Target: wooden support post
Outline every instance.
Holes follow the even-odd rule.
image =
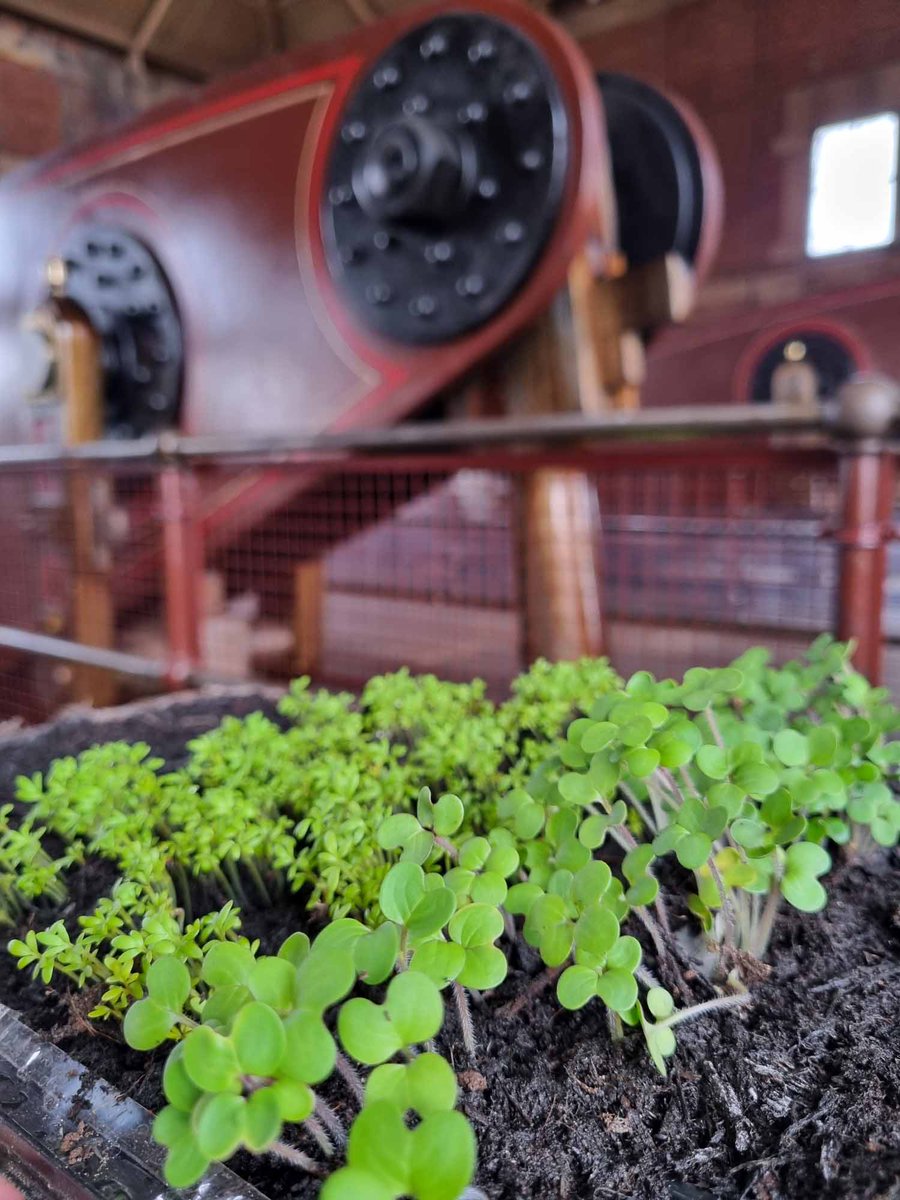
[[[884,446],[884,437],[898,411],[897,387],[885,380],[860,378],[845,385],[840,395],[841,423],[849,438],[840,447],[841,514],[839,527],[835,532],[839,558],[837,634],[841,640],[855,640],[854,664],[874,684],[881,683],[883,666],[883,614],[887,560],[887,542],[893,535],[892,520],[896,483],[895,456]]]
[[[598,500],[594,481],[585,472],[545,467],[517,479],[516,530],[521,586],[521,655],[525,665],[538,657],[556,660],[598,655],[604,651],[600,583],[600,529]],[[567,315],[557,307],[540,319],[524,341],[516,357],[515,409],[521,414],[573,411],[578,408],[578,395],[566,356],[569,339],[561,327]]]
[[[73,611],[72,620],[74,640],[89,646],[111,648],[114,643],[114,612],[110,584],[110,554],[102,528],[102,515],[109,505],[108,482],[83,468],[76,468],[68,481],[69,513],[73,555]],[[65,298],[54,298],[49,307],[55,347],[60,397],[63,408],[63,437],[70,446],[101,439],[103,432],[102,386],[98,337],[82,311]],[[99,706],[113,704],[118,690],[115,675],[94,668],[78,667],[73,674],[73,694],[77,700]]]
[[[294,615],[295,663],[298,674],[316,677],[320,670],[323,638],[324,596],[325,575],[324,566],[322,559],[313,559],[295,564],[294,575]]]
[[[169,658],[168,678],[171,688],[183,686],[200,664],[200,596],[204,581],[204,560],[200,526],[199,488],[195,473],[187,466],[173,465],[164,468],[159,475],[159,493],[163,535],[163,554],[165,589],[165,607]],[[209,666],[214,672],[216,666],[212,662]]]
[[[590,477],[579,471],[544,469],[523,476],[519,489],[523,611],[522,632],[522,653],[526,664],[539,657],[557,660],[599,655],[603,650],[599,557],[600,524],[597,491]]]

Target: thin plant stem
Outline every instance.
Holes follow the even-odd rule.
[[[463,1042],[468,1054],[474,1059],[477,1053],[477,1043],[466,989],[454,980],[452,988],[459,1018]]]
[[[512,942],[516,941],[517,933],[514,918],[509,912],[503,909],[502,912],[504,923],[504,931],[507,937]]]
[[[731,947],[736,946],[736,929],[734,912],[720,872],[712,857],[708,861],[710,873],[719,895],[723,917],[725,924],[725,932],[724,945]]]
[[[409,937],[409,931],[405,925],[401,927],[400,942],[397,965],[398,971],[404,971],[408,969],[409,961],[408,943]]]
[[[309,1132],[313,1137],[327,1158],[334,1156],[334,1147],[325,1129],[318,1119],[314,1116],[309,1116],[302,1124]]]
[[[663,796],[661,794],[661,790],[652,776],[648,779],[648,792],[658,833],[668,826],[667,825]]]
[[[345,1127],[339,1116],[329,1104],[320,1096],[316,1094],[315,1107],[316,1114],[338,1145],[342,1146],[346,1144],[347,1136]]]
[[[233,860],[227,859],[225,862],[225,872],[231,884],[234,896],[238,904],[243,908],[249,909],[251,905],[242,887],[237,869]]]
[[[269,892],[262,875],[252,857],[245,859],[244,864],[263,902],[266,906],[271,907],[272,903],[272,898]]]
[[[635,970],[635,977],[648,988],[657,988],[661,986],[659,982],[649,969],[640,964]]]
[[[697,797],[699,794],[690,775],[685,766],[682,765],[679,769],[679,774],[684,784],[686,789],[692,796]]]
[[[646,827],[655,835],[658,831],[655,821],[643,803],[639,799],[633,790],[625,782],[620,781],[619,786],[631,805],[638,814]]]
[[[672,929],[667,906],[661,889],[654,902],[654,909],[660,924],[666,935],[671,938]]]
[[[190,923],[193,919],[189,879],[183,865],[174,855],[169,864],[177,894],[178,894],[185,914],[185,922]]]
[[[767,951],[781,899],[778,881],[774,880],[767,898],[766,904],[756,929],[751,951],[758,958],[763,958]]]
[[[656,922],[645,907],[641,906],[633,910],[650,935],[655,947],[658,959],[664,961],[671,956],[662,933]]]
[[[344,1054],[338,1051],[336,1055],[335,1064],[337,1071],[356,1099],[361,1105],[364,1101],[364,1088],[361,1080],[356,1070]]]
[[[628,851],[635,848],[639,845],[631,832],[622,825],[612,825],[607,829],[610,835],[622,849]],[[594,815],[605,815],[598,811],[594,805],[588,805],[587,810]]]
[[[708,1013],[718,1011],[745,1006],[753,1002],[754,998],[750,992],[714,998],[675,1012],[670,1016],[657,1022],[658,1026],[670,1027],[685,1021],[695,1019]]]
[[[268,1152],[283,1161],[311,1175],[322,1176],[322,1169],[316,1162],[303,1152],[280,1141],[276,1141],[268,1147]]]
[[[441,836],[434,835],[434,843],[441,849],[455,862],[458,858],[458,850],[449,840]]]
[[[725,749],[725,743],[713,712],[711,706],[707,705],[704,711],[705,718],[715,741],[720,749]]]

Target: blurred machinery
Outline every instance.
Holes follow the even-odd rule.
[[[152,113],[104,138],[32,164],[0,185],[0,444],[128,439],[160,433],[278,439],[391,424],[420,409],[435,417],[634,406],[639,396],[644,346],[656,330],[690,311],[696,277],[707,269],[718,237],[722,194],[715,157],[694,115],[644,83],[608,73],[596,77],[566,32],[536,11],[511,0],[461,0],[448,14],[438,5],[368,27],[338,43],[298,50]],[[287,481],[275,472],[247,472],[241,487],[219,497],[213,472],[204,484],[203,531],[208,545],[223,547],[322,485],[321,471]],[[551,471],[531,480],[523,500],[526,536],[529,519],[552,524],[569,565],[583,555],[566,535],[597,503],[582,480]],[[75,559],[93,559],[111,524],[95,508],[115,501],[83,485],[64,497],[76,528]],[[78,639],[103,643],[124,596],[104,601],[93,595],[73,632]],[[589,593],[581,597],[579,645],[554,646],[552,630],[535,634],[534,651],[565,653],[600,647]],[[530,591],[573,572],[526,560]],[[526,329],[518,348],[496,357]]]

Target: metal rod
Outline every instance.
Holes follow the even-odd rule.
[[[848,451],[841,458],[841,509],[840,526],[833,534],[838,547],[837,634],[840,640],[857,642],[853,662],[872,684],[881,684],[883,675],[883,614],[887,567],[887,543],[892,534],[891,523],[896,478],[894,458],[889,454],[875,451],[855,453]]]
[[[165,683],[169,677],[168,664],[144,657],[109,649],[84,645],[67,639],[49,636],[8,626],[2,625],[0,629],[0,647],[59,661],[106,670],[125,676],[143,679],[158,683]],[[181,683],[203,682],[195,675],[189,679],[181,679]]]
[[[364,452],[404,452],[428,449],[507,445],[587,443],[614,440],[651,440],[747,434],[820,433],[828,430],[821,416],[809,414],[789,405],[702,405],[593,414],[565,413],[532,417],[495,418],[442,422],[411,422],[385,428],[304,437],[287,434],[237,438],[165,434],[126,441],[101,441],[68,448],[34,445],[0,446],[0,468],[87,462],[118,464],[187,460],[197,463],[225,458],[264,458],[283,462],[288,456]]]

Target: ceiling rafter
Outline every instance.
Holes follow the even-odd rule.
[[[146,53],[155,35],[158,31],[173,4],[173,0],[151,0],[149,5],[131,41],[128,54],[130,64],[135,67],[143,66]]]
[[[0,14],[7,13],[123,52],[137,68],[143,62],[194,81],[219,74],[226,70],[357,25],[365,26],[402,9],[415,0],[319,0],[205,0],[153,0],[108,0],[106,4],[93,0],[0,0]],[[617,26],[656,17],[673,8],[701,0],[529,0],[535,6],[550,11],[577,36],[589,39]],[[197,16],[201,23],[212,11],[221,12],[214,39],[182,36],[183,17]],[[242,19],[242,11],[253,13],[253,24]],[[178,19],[165,19],[174,12]]]

